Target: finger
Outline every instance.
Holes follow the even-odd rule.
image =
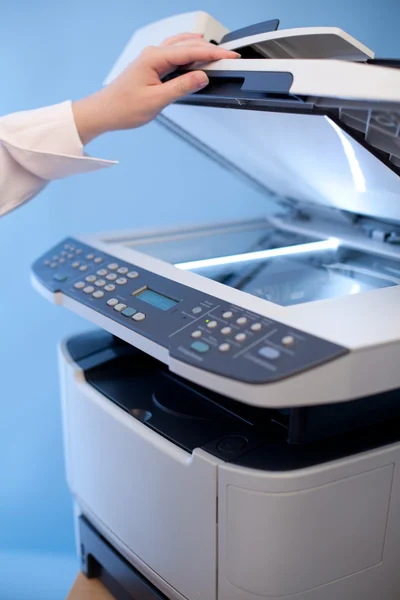
[[[236,52],[228,51],[210,44],[206,46],[202,45],[196,46],[190,46],[159,48],[157,52],[153,53],[152,58],[151,65],[157,72],[161,76],[173,71],[176,67],[198,62],[203,63],[215,61],[223,59],[231,59],[241,56]]]
[[[203,38],[203,35],[199,33],[182,33],[170,37],[165,39],[160,45],[161,46],[169,46],[186,40],[190,40],[199,39]]]
[[[160,110],[172,103],[207,86],[209,82],[207,75],[202,71],[193,71],[180,76],[158,86],[159,94]]]

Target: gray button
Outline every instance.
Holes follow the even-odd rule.
[[[107,281],[108,280],[111,281],[115,281],[117,279],[117,275],[115,273],[111,273],[106,276]]]
[[[221,329],[221,333],[224,335],[229,335],[232,331],[233,330],[229,327],[225,327]]]
[[[271,360],[274,360],[280,357],[280,351],[272,347],[268,346],[263,346],[265,347],[260,348],[258,352],[258,354],[264,358]]]
[[[231,346],[230,345],[229,343],[224,343],[219,346],[219,351],[224,352],[225,352],[229,351]]]
[[[259,332],[262,328],[262,324],[260,323],[255,323],[251,325],[251,331],[255,332]]]
[[[282,338],[282,344],[286,346],[290,346],[294,344],[295,342],[295,340],[293,336],[292,336],[289,335]]]
[[[59,260],[59,256],[58,255],[54,255],[53,258],[54,261],[58,261]]]
[[[240,325],[245,325],[247,322],[247,318],[245,317],[239,317],[236,321],[237,324]]]
[[[236,335],[235,338],[236,341],[241,342],[245,341],[246,337],[246,334],[242,333],[240,333]]]
[[[119,302],[119,300],[115,298],[111,298],[107,301],[107,305],[112,307],[116,306]]]
[[[76,254],[78,255],[82,254],[83,250],[79,248],[77,249],[76,250]]]
[[[127,275],[128,278],[133,279],[137,278],[139,275],[140,274],[136,271],[130,271]]]
[[[114,291],[116,287],[114,284],[107,284],[104,289],[106,290],[104,291],[110,292]]]
[[[79,270],[83,272],[84,271],[86,271],[88,267],[86,265],[81,265],[83,266],[79,267]]]
[[[97,275],[99,275],[101,277],[105,277],[107,275],[108,271],[105,269],[100,269],[97,271]]]
[[[95,275],[90,275],[85,278],[85,280],[89,283],[93,283],[97,279]]]
[[[132,318],[133,320],[138,321],[143,321],[146,317],[146,315],[140,312],[137,312]]]
[[[65,259],[66,258],[60,258],[59,261],[60,264],[64,264],[66,262]]]
[[[78,261],[76,261],[72,263],[72,267],[74,268],[78,268],[80,266],[80,262]]]
[[[49,260],[45,260],[44,263],[47,267],[48,266],[51,264],[51,261]]]
[[[104,296],[104,292],[101,290],[97,290],[92,294],[94,298],[98,299],[103,297]]]
[[[124,275],[128,273],[128,268],[124,267],[120,267],[117,271],[119,274]]]
[[[211,329],[212,329],[216,328],[218,324],[217,321],[213,320],[208,323],[207,322],[207,327]]]
[[[111,263],[108,265],[108,269],[113,270],[117,270],[118,268],[118,264],[116,263]]]
[[[83,291],[87,294],[90,294],[94,292],[95,288],[92,286],[89,286],[85,287]]]
[[[75,283],[74,286],[77,289],[81,289],[85,288],[85,284],[86,285],[83,281],[79,281]]]
[[[127,283],[127,279],[125,277],[121,277],[117,279],[116,280],[116,284],[121,285],[125,285]]]
[[[92,260],[94,258],[94,254],[90,253],[91,254],[86,255],[86,257],[88,260]]]
[[[55,262],[51,262],[49,266],[52,268],[57,268],[58,264]]]
[[[98,287],[104,287],[106,285],[106,281],[103,279],[99,279],[95,281],[95,285]]]
[[[192,313],[195,314],[200,314],[202,312],[202,308],[200,307],[195,307],[192,309]]]
[[[99,264],[104,260],[100,257],[96,257],[94,260],[94,263]]]
[[[70,253],[66,256],[70,259],[74,258],[75,255],[72,253]]]
[[[228,311],[224,312],[222,316],[223,316],[224,319],[228,319],[232,318],[233,314],[233,312],[231,311]]]
[[[65,257],[66,256],[68,255],[68,251],[67,253],[64,249],[61,253],[61,255]]]
[[[122,303],[119,303],[114,306],[114,310],[118,311],[116,312],[122,312],[128,306]]]
[[[191,335],[193,339],[194,338],[200,338],[202,336],[202,332],[200,330],[196,330],[194,331],[193,331]]]

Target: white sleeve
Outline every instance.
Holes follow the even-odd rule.
[[[75,124],[71,102],[67,101],[60,104],[35,110],[16,113],[0,118],[0,216],[33,197],[46,186],[49,181],[75,174],[93,171],[113,165],[116,162],[96,159],[86,156]]]

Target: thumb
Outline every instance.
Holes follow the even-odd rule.
[[[160,87],[161,96],[160,101],[164,107],[174,102],[207,86],[209,82],[207,75],[202,71],[192,71],[187,73],[162,84]]]

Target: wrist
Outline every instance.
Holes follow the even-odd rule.
[[[87,145],[91,141],[109,130],[105,116],[106,112],[101,99],[101,92],[96,93],[72,103],[72,109],[77,130],[83,146]]]

